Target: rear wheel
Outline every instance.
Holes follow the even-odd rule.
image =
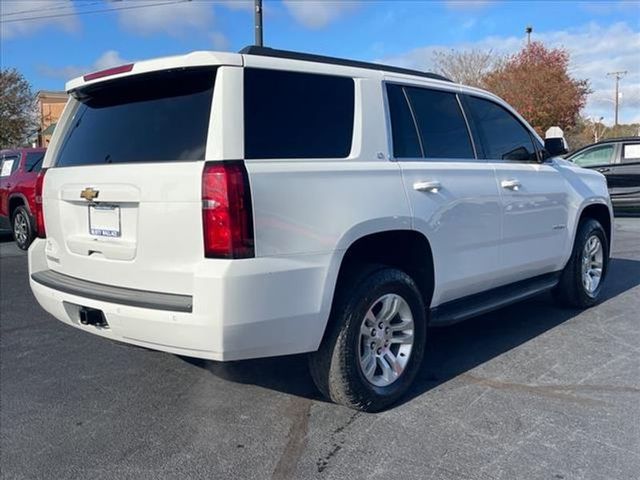
[[[335,402],[352,408],[367,411],[378,411],[397,401],[409,388],[420,366],[423,357],[426,332],[425,310],[422,297],[414,281],[406,273],[393,268],[369,266],[339,284],[329,326],[319,350],[310,356],[310,371],[316,384],[323,394]]]
[[[609,246],[606,234],[600,223],[593,219],[585,219],[579,225],[571,257],[562,273],[559,284],[554,290],[554,296],[560,304],[571,307],[586,308],[594,305],[598,302],[608,268],[609,252]]]
[[[34,230],[30,216],[24,206],[18,206],[13,213],[12,222],[13,236],[18,247],[23,250],[27,250],[34,238]]]

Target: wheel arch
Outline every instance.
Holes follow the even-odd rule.
[[[422,295],[425,307],[428,311],[432,299],[435,282],[435,273],[432,247],[426,236],[421,232],[408,228],[398,228],[386,230],[371,232],[354,239],[345,249],[340,250],[341,254],[336,260],[327,277],[328,284],[326,290],[328,298],[324,298],[328,304],[326,320],[323,330],[323,338],[327,332],[338,289],[340,285],[358,265],[377,264],[400,269],[412,277],[416,283]],[[318,346],[322,340],[318,339]]]
[[[575,241],[578,227],[583,220],[587,218],[591,218],[597,220],[602,226],[607,236],[607,240],[609,247],[609,252],[610,254],[613,237],[613,217],[612,212],[608,204],[601,202],[593,202],[586,205],[582,208],[574,229],[572,246]]]
[[[26,208],[27,212],[31,217],[32,214],[29,205],[28,201],[25,196],[19,193],[15,193],[10,195],[8,201],[8,210],[9,218],[12,219],[14,211],[20,206],[24,206]]]

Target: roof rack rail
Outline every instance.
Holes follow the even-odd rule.
[[[247,46],[237,53],[244,54],[281,58],[321,63],[352,67],[418,76],[444,81],[452,82],[452,80],[441,75],[433,73],[386,65],[319,55],[275,49],[267,47],[251,46]]]

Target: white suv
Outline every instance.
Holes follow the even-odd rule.
[[[182,355],[221,361],[310,352],[311,373],[321,392],[338,403],[369,411],[380,410],[397,400],[412,382],[423,357],[428,325],[450,324],[548,290],[565,304],[585,308],[597,302],[606,275],[612,235],[612,212],[604,176],[555,157],[557,142],[545,145],[527,123],[502,100],[486,92],[456,84],[436,75],[365,63],[252,47],[237,54],[206,52],[134,63],[69,81],[70,99],[49,147],[37,190],[39,237],[29,249],[30,285],[43,309],[65,323],[103,337]]]

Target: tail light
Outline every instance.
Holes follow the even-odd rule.
[[[209,258],[249,258],[254,256],[253,219],[251,205],[251,197],[246,168],[242,161],[206,162],[203,172],[202,183],[202,206],[203,232],[205,256]]]
[[[132,71],[134,64],[127,64],[103,70],[84,75],[83,79],[86,81],[92,80],[118,74],[125,73]]]
[[[44,180],[46,172],[46,168],[42,168],[38,174],[36,181],[35,188],[35,212],[34,212],[36,224],[37,236],[40,238],[46,238],[46,234],[44,218],[43,207],[43,190]]]

